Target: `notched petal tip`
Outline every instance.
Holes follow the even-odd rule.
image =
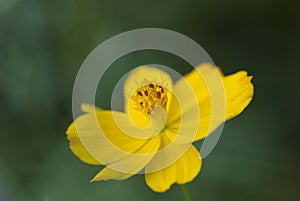
[[[224,77],[224,86],[226,93],[226,120],[228,120],[242,113],[251,101],[254,95],[254,86],[252,82],[253,78],[253,76],[252,75],[248,75],[248,71],[242,70],[228,76]]]
[[[190,182],[197,176],[201,169],[202,161],[199,157],[199,153],[197,149],[192,145],[191,145],[187,151],[183,154],[181,158],[174,162],[174,163],[163,169],[153,172],[146,173],[145,178],[146,183],[153,191],[157,192],[162,193],[168,190],[172,185],[176,183],[178,184],[182,184]],[[153,163],[161,163],[161,159],[157,158],[150,162]],[[146,172],[149,171],[149,164],[146,167]]]
[[[75,122],[72,122],[66,131],[67,138],[69,142],[69,147],[74,154],[76,156],[82,161],[91,165],[100,165],[100,162],[93,157],[86,148],[81,141],[81,140],[78,134],[77,130],[75,126]]]

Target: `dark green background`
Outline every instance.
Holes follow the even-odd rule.
[[[119,33],[137,28],[154,27],[169,29],[182,33],[196,41],[210,54],[216,64],[221,66],[225,73],[229,74],[241,69],[245,69],[254,76],[255,97],[244,113],[226,124],[222,137],[213,152],[205,159],[202,171],[193,182],[187,185],[193,200],[217,201],[224,200],[253,200],[292,201],[299,200],[299,125],[299,85],[298,81],[300,72],[299,63],[299,5],[290,1],[271,0],[249,1],[176,1],[90,1],[67,0],[68,1],[0,0],[0,7],[0,145],[0,201],[67,201],[126,200],[148,201],[157,200],[184,200],[177,184],[164,194],[153,193],[144,183],[143,176],[136,176],[128,180],[119,182],[112,181],[89,184],[89,180],[100,168],[83,163],[72,154],[68,147],[65,131],[72,119],[71,102],[72,89],[75,77],[85,57],[98,45],[105,40]],[[112,86],[110,81],[117,81],[124,69],[129,69],[144,63],[158,63],[172,67],[182,73],[187,73],[182,68],[186,63],[172,55],[159,52],[145,51],[129,55],[115,62],[100,86],[97,101],[98,106],[109,108]]]

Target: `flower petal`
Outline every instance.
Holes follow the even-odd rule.
[[[186,75],[175,84],[173,91],[173,94],[177,97],[172,99],[168,116],[168,128],[171,131],[169,136],[172,140],[177,135],[177,142],[186,143],[201,139],[205,137],[220,125],[225,119],[225,95],[222,78],[217,68],[208,63],[205,63],[200,65],[190,73]],[[178,133],[174,132],[175,131],[180,132]]]
[[[245,109],[252,99],[252,98],[254,94],[254,87],[252,83],[251,84],[252,76],[248,76],[246,71],[240,71],[238,72],[228,76],[223,77],[223,80],[226,93],[226,120],[228,120],[238,115]]]
[[[117,180],[123,180],[128,178],[132,176],[133,176],[133,174],[129,174],[121,172],[119,172],[108,167],[104,167],[91,181],[92,182],[96,181]]]
[[[169,189],[171,185],[175,183],[182,184],[192,181],[198,174],[201,168],[202,162],[200,155],[197,149],[192,145],[191,145],[182,157],[174,163],[167,167],[161,170],[154,172],[148,173],[147,169],[151,166],[151,163],[158,163],[165,159],[163,158],[168,156],[167,154],[159,158],[153,158],[149,165],[146,166],[146,172],[145,179],[148,186],[154,191],[159,192],[163,192]]]
[[[194,70],[176,83],[173,90],[177,97],[177,99],[173,98],[170,107],[173,109],[169,111],[168,116],[169,132],[168,136],[173,139],[178,135],[175,131],[181,130],[183,134],[188,132],[191,137],[191,133],[196,126],[197,130],[194,141],[199,140],[207,136],[226,120],[232,118],[242,112],[252,99],[253,93],[253,86],[250,78],[244,70],[228,76],[224,76],[218,68],[206,63],[199,66]],[[186,139],[178,138],[177,142],[186,143],[192,138],[190,137],[185,137]],[[192,89],[193,93],[186,93],[186,91],[190,91]],[[175,101],[181,99],[180,103]],[[200,111],[197,115],[195,111]],[[195,113],[192,116],[191,113]]]
[[[155,132],[150,128],[141,130],[140,128],[134,126],[127,114],[118,112],[99,110],[94,110],[96,111],[78,117],[70,126],[67,131],[68,138],[70,141],[70,146],[75,155],[85,162],[93,164],[107,164],[116,161],[133,153],[144,145],[148,140],[147,138],[143,139],[143,135],[151,136]],[[141,138],[137,138],[127,135],[128,131],[132,135],[137,136],[141,136]],[[99,160],[99,163],[95,162]]]
[[[75,155],[84,162],[95,165],[100,165],[100,162],[95,159],[86,149],[84,145],[82,143],[79,137],[77,132],[75,132],[75,125],[73,122],[69,127],[67,131],[68,139],[70,142],[70,148]]]
[[[136,152],[108,165],[97,174],[91,181],[109,180],[110,179],[117,180],[121,180],[126,179],[141,171],[149,162],[153,157],[158,149],[160,145],[160,136],[156,136],[151,139],[144,145],[138,150]]]

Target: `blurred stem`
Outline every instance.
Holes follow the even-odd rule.
[[[191,201],[191,199],[188,191],[185,185],[183,184],[180,185],[180,186],[186,201]]]

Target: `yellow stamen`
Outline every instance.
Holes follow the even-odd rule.
[[[150,115],[153,113],[155,106],[160,106],[164,108],[166,108],[166,107],[168,99],[167,93],[168,95],[168,90],[160,85],[150,83],[140,88],[135,92],[131,98],[135,103],[134,109],[135,109],[144,113]]]

